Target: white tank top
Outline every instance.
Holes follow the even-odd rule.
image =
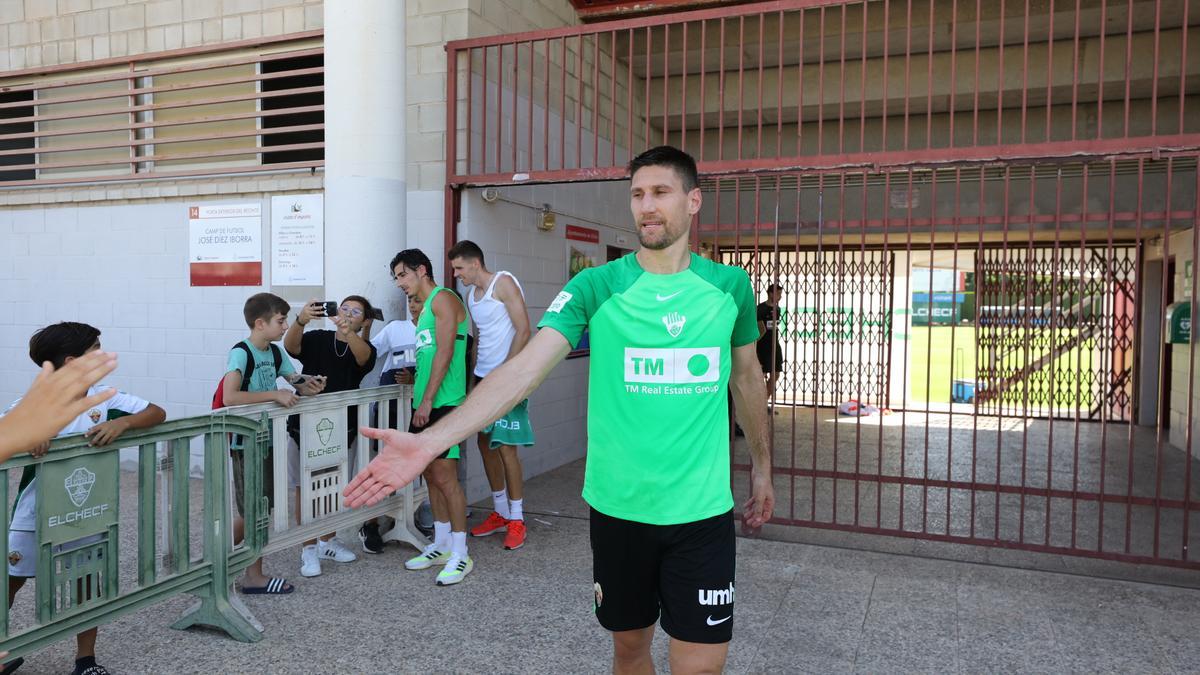
[[[478,328],[479,336],[474,374],[479,377],[484,377],[505,361],[516,333],[514,326],[503,303],[493,297],[494,287],[502,275],[511,277],[524,298],[523,290],[515,277],[507,271],[498,271],[494,275],[482,298],[476,302],[474,287],[467,296],[471,318]]]

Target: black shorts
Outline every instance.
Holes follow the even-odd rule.
[[[418,427],[410,416],[409,433],[418,433],[430,426],[457,408],[457,406],[444,406],[431,408],[429,419],[427,424]],[[458,444],[439,455],[437,459],[459,459],[460,456],[459,451],[461,444]]]
[[[637,630],[653,625],[660,616],[663,630],[673,638],[690,642],[716,644],[730,642],[732,635],[736,544],[732,511],[699,521],[676,525],[651,525],[610,517],[591,508],[590,524],[596,615],[601,625],[611,631]]]
[[[756,353],[762,369],[765,374],[779,373],[782,371],[784,362],[784,354],[782,348],[778,345],[774,345],[774,350],[770,346],[764,347],[760,346],[756,348]]]

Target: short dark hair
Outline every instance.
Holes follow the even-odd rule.
[[[353,301],[358,303],[363,306],[364,312],[364,318],[371,318],[372,310],[373,308],[369,300],[360,295],[349,295],[342,300],[340,304],[344,304],[349,301]]]
[[[782,285],[778,283],[772,283],[767,287],[766,292],[769,293],[776,291],[783,291]]]
[[[29,356],[36,365],[41,366],[45,361],[50,361],[55,369],[62,367],[68,357],[80,357],[97,344],[101,331],[88,324],[76,322],[61,322],[41,328],[32,335],[29,341]]]
[[[689,192],[698,186],[699,179],[695,161],[689,154],[672,146],[662,145],[647,150],[631,160],[627,167],[630,177],[639,169],[650,166],[664,166],[673,169],[681,181],[685,192]]]
[[[244,318],[248,327],[253,328],[257,318],[269,321],[277,314],[287,315],[291,309],[289,303],[282,298],[271,293],[263,292],[254,295],[247,299],[244,306]]]
[[[457,258],[472,259],[478,260],[481,265],[485,264],[484,254],[481,248],[476,244],[469,240],[463,240],[456,243],[449,251],[447,255],[448,259],[452,261]]]
[[[431,261],[425,253],[419,249],[412,248],[400,251],[393,258],[389,266],[389,271],[394,272],[396,266],[402,263],[409,269],[415,271],[419,266],[424,266],[426,271],[425,275],[433,280],[433,269]]]

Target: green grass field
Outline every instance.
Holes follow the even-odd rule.
[[[976,380],[976,329],[972,326],[936,326],[932,327],[913,327],[910,343],[910,356],[908,373],[910,402],[950,403],[952,379]],[[1066,398],[1057,405],[1067,407],[1075,404],[1074,384],[1078,379],[1069,375],[1091,369],[1096,349],[1088,342],[1058,357],[1053,367],[1048,364],[1045,369],[1053,371],[1067,389],[1064,393]],[[1009,367],[1019,367],[1028,361],[1037,361],[1046,352],[1046,348],[1033,347],[1028,354],[1021,350],[1007,358]],[[1029,329],[1029,339],[1031,343],[1044,340],[1049,337],[1049,329]],[[1005,399],[1020,402],[1023,397],[1022,384],[1009,389]],[[1067,331],[1059,331],[1061,341]],[[902,372],[893,366],[893,373]]]

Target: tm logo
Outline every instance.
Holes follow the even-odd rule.
[[[678,384],[716,382],[720,376],[720,347],[705,348],[658,349],[644,348],[626,348],[624,354],[624,374],[626,382],[656,384]]]
[[[96,475],[84,467],[79,467],[64,479],[64,485],[70,499],[76,507],[80,507],[87,502],[96,479]]]
[[[318,434],[318,437],[322,445],[328,445],[331,439],[334,428],[333,422],[328,418],[323,418],[316,424],[316,430]]]

